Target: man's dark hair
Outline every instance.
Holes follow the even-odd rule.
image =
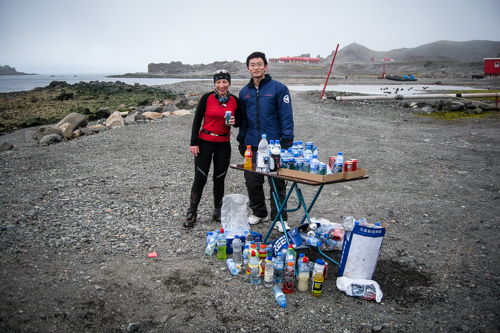
[[[249,66],[249,62],[251,59],[258,58],[262,58],[263,62],[264,60],[264,65],[267,65],[267,61],[266,56],[264,53],[260,52],[254,52],[248,56],[246,62],[247,67]]]

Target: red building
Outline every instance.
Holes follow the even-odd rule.
[[[500,58],[483,58],[484,62],[484,77],[497,77],[500,73]]]
[[[312,63],[318,63],[320,62],[320,58],[302,57],[281,57],[279,58],[271,58],[270,57],[269,62],[274,63],[282,62],[285,63],[297,62]]]

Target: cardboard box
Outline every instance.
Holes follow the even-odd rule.
[[[359,167],[356,171],[346,172],[344,174],[344,179],[352,179],[362,177],[366,175],[366,169],[360,168]]]
[[[290,176],[291,177],[309,180],[319,182],[324,182],[336,180],[344,179],[344,172],[331,174],[327,175],[321,175],[309,173],[293,170],[280,168],[278,171],[278,175]]]
[[[232,254],[233,252],[232,243],[234,239],[235,238],[231,236],[230,238],[227,238],[227,242],[226,251],[227,254]],[[258,233],[254,231],[250,231],[251,234],[254,238],[254,242],[259,245],[262,241],[262,234]],[[238,237],[241,240],[242,244],[242,251],[245,243],[245,239],[246,235],[243,235]],[[217,248],[215,248],[214,252],[217,252]],[[208,236],[208,231],[207,234]]]

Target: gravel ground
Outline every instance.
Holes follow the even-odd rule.
[[[311,216],[337,222],[341,213],[365,218],[372,222],[385,221],[389,224],[374,278],[380,285],[385,297],[380,304],[350,297],[337,289],[335,283],[337,268],[331,264],[321,299],[298,291],[288,296],[285,310],[278,306],[269,288],[251,286],[246,275],[231,276],[223,263],[203,254],[206,232],[221,226],[211,221],[212,204],[211,181],[207,185],[201,202],[199,221],[193,230],[187,230],[181,227],[193,176],[193,160],[188,148],[193,115],[168,117],[154,123],[121,127],[43,148],[24,142],[23,131],[0,137],[0,143],[8,141],[17,145],[14,150],[0,153],[0,331],[27,332],[232,332],[332,331],[337,332],[499,332],[500,262],[499,244],[500,224],[499,200],[500,196],[500,116],[449,121],[415,115],[395,101],[339,102],[319,99],[319,92],[292,92],[297,139],[316,142],[321,161],[341,150],[347,158],[357,158],[360,167],[368,169],[369,180],[325,186],[312,212]],[[230,170],[226,182],[226,193],[246,193],[241,171]],[[168,87],[179,92],[204,92],[212,87],[205,82],[185,82]],[[241,163],[232,131],[232,164]],[[290,213],[289,223],[295,226],[303,217],[298,213]],[[309,200],[316,188],[302,186],[303,195]],[[253,230],[266,234],[269,223],[255,226]],[[305,251],[312,260],[319,257],[315,251]],[[236,94],[241,85],[233,84],[231,91]],[[331,256],[338,261],[341,253],[332,251]],[[151,251],[159,253],[157,258],[147,258]],[[281,235],[273,230],[271,238]]]

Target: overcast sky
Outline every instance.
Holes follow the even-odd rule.
[[[500,41],[500,0],[356,0],[352,1],[322,0],[256,0],[252,1],[160,0],[0,0],[0,64],[15,67],[18,71],[43,74],[62,73],[104,73],[147,72],[148,63],[180,61],[186,64],[206,64],[215,61],[245,61],[247,55],[256,50],[265,52],[268,57],[292,56],[310,52],[312,56],[328,57],[339,43],[339,49],[355,42],[378,52],[399,48],[410,48],[440,40],[462,41],[475,40]]]

